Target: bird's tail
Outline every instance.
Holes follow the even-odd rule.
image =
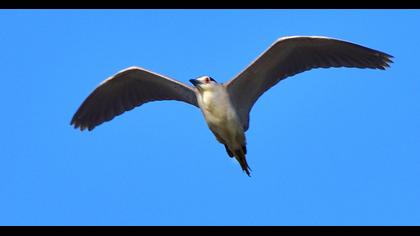
[[[243,171],[250,177],[250,172],[251,170],[246,160],[246,146],[244,145],[243,144],[242,149],[235,150],[234,155],[236,159],[239,163]]]

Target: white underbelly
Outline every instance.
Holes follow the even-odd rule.
[[[237,146],[233,144],[239,142],[238,138],[243,140],[244,132],[242,126],[234,108],[231,103],[227,93],[224,91],[218,91],[211,93],[204,93],[202,97],[199,102],[199,104],[209,128],[211,129],[218,139],[220,138],[229,145],[229,144]]]
[[[230,113],[230,111],[224,110],[216,111],[214,110],[210,111],[206,111],[205,109],[204,114],[207,123],[210,127],[212,130],[216,131],[220,134],[225,132],[232,133],[238,132],[240,130],[238,130],[240,126],[239,121],[235,116],[235,115]]]

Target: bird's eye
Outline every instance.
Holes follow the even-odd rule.
[[[205,83],[209,83],[210,81],[210,80],[207,76],[205,79]]]

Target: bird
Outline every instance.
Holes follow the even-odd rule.
[[[229,157],[236,159],[242,169],[249,177],[251,169],[246,160],[247,149],[245,133],[249,128],[251,109],[260,96],[281,81],[296,74],[318,68],[341,67],[384,70],[391,66],[393,56],[386,53],[344,40],[322,36],[289,36],[279,38],[244,69],[238,74],[225,83],[220,83],[208,75],[198,77],[189,80],[193,86],[137,66],[129,67],[102,81],[82,103],[75,113],[69,124],[82,131],[86,129],[90,131],[99,125],[110,120],[123,113],[148,102],[166,100],[180,101],[194,106],[200,109],[209,129],[214,135],[217,141],[223,144]]]

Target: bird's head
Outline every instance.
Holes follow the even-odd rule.
[[[202,91],[207,90],[212,88],[216,85],[218,84],[214,79],[209,76],[202,76],[195,79],[188,80],[200,91]]]

